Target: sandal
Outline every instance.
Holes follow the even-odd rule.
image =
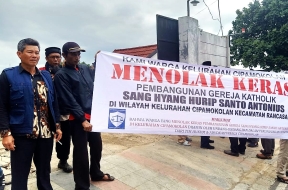
[[[181,145],[186,141],[182,139],[178,139],[177,144],[181,144]]]
[[[279,177],[277,175],[277,181],[288,184],[288,178],[287,177],[283,177],[285,178]]]
[[[99,179],[91,179],[91,181],[113,181],[116,179],[114,177],[109,174],[105,174],[104,174],[103,178]],[[104,176],[106,175],[108,178],[106,179],[104,179]]]
[[[185,140],[191,142],[193,140],[187,136]]]
[[[185,146],[191,146],[191,143],[189,141],[185,140],[186,141],[182,144]]]

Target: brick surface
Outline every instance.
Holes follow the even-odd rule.
[[[261,149],[253,148],[247,148],[245,156],[234,157],[224,154],[222,150],[229,149],[230,144],[228,138],[223,139],[215,137],[211,138],[215,141],[215,150],[200,149],[200,137],[193,137],[192,146],[186,147],[176,144],[177,137],[171,136],[157,142],[131,148],[124,150],[117,152],[113,144],[106,144],[104,148],[109,150],[107,154],[103,156],[101,163],[102,169],[105,173],[109,173],[117,179],[112,182],[91,182],[90,190],[142,190],[146,189],[161,190],[163,189],[172,190],[216,189],[231,189],[235,190],[239,189],[266,190],[281,190],[288,189],[287,184],[281,183],[275,180],[276,172],[277,155],[279,150],[278,139],[276,144],[275,155],[272,160],[261,160],[254,157]],[[72,173],[67,174],[57,168],[58,160],[54,151],[52,157],[51,168],[52,166],[51,181],[54,190],[72,190],[75,186]],[[36,181],[35,168],[32,168],[28,179],[29,190],[37,190]],[[9,166],[3,171],[8,182],[10,169]],[[9,154],[5,151],[2,155],[9,160]],[[72,163],[72,155],[70,155],[69,162]],[[7,185],[5,189],[10,189],[11,185]],[[108,148],[112,146],[111,150]]]

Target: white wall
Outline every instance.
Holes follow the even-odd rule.
[[[158,59],[158,53],[156,53],[150,58],[153,59]]]
[[[227,52],[229,48],[227,48],[227,42],[228,38],[225,36],[223,37],[208,33],[203,31],[204,32],[200,32],[200,36],[199,53],[198,51],[199,57],[199,64],[203,63],[205,61],[211,61],[213,66],[214,65],[225,67],[230,65],[228,64],[227,66]]]
[[[179,56],[180,62],[183,62],[193,64],[201,64],[205,61],[211,61],[213,66],[214,65],[225,67],[230,67],[230,53],[228,37],[224,36],[218,36],[204,31],[200,31],[198,23],[198,20],[187,16],[183,17],[180,17],[178,21],[179,25]]]

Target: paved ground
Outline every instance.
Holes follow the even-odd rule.
[[[103,139],[104,143],[103,157],[101,163],[103,171],[109,173],[117,179],[112,182],[103,182],[91,183],[91,190],[95,189],[110,190],[128,190],[132,189],[139,190],[190,190],[199,189],[203,190],[207,189],[212,190],[224,189],[243,190],[248,189],[263,190],[267,189],[276,190],[288,189],[287,185],[275,181],[275,172],[278,150],[278,140],[276,140],[276,153],[272,160],[259,160],[255,156],[261,148],[261,144],[256,148],[247,148],[245,156],[236,157],[228,156],[223,153],[223,149],[229,149],[229,138],[210,137],[215,140],[215,150],[206,150],[199,147],[200,141],[200,137],[192,137],[193,141],[191,147],[176,144],[177,137],[173,136],[155,136],[156,140],[132,146],[128,148],[122,145],[105,139],[109,135],[105,134]],[[55,190],[70,190],[74,189],[73,174],[67,174],[61,171],[56,168],[58,160],[53,152],[51,180]],[[1,165],[7,164],[4,172],[9,182],[9,165],[7,166],[9,159],[8,153],[2,152]],[[36,190],[35,172],[32,168],[29,180],[29,190]],[[4,189],[10,189],[9,185]]]

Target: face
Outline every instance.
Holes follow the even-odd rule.
[[[58,53],[53,53],[49,54],[46,58],[46,62],[47,61],[49,65],[54,66],[59,65],[61,61],[61,55]]]
[[[25,49],[22,51],[24,52],[18,51],[17,50],[17,54],[21,61],[21,64],[26,65],[24,66],[32,67],[37,65],[40,58],[40,52],[38,46],[26,45]]]
[[[75,66],[79,63],[80,59],[80,52],[69,52],[67,55],[63,54],[63,58],[64,57],[66,61],[65,64],[72,66]]]

